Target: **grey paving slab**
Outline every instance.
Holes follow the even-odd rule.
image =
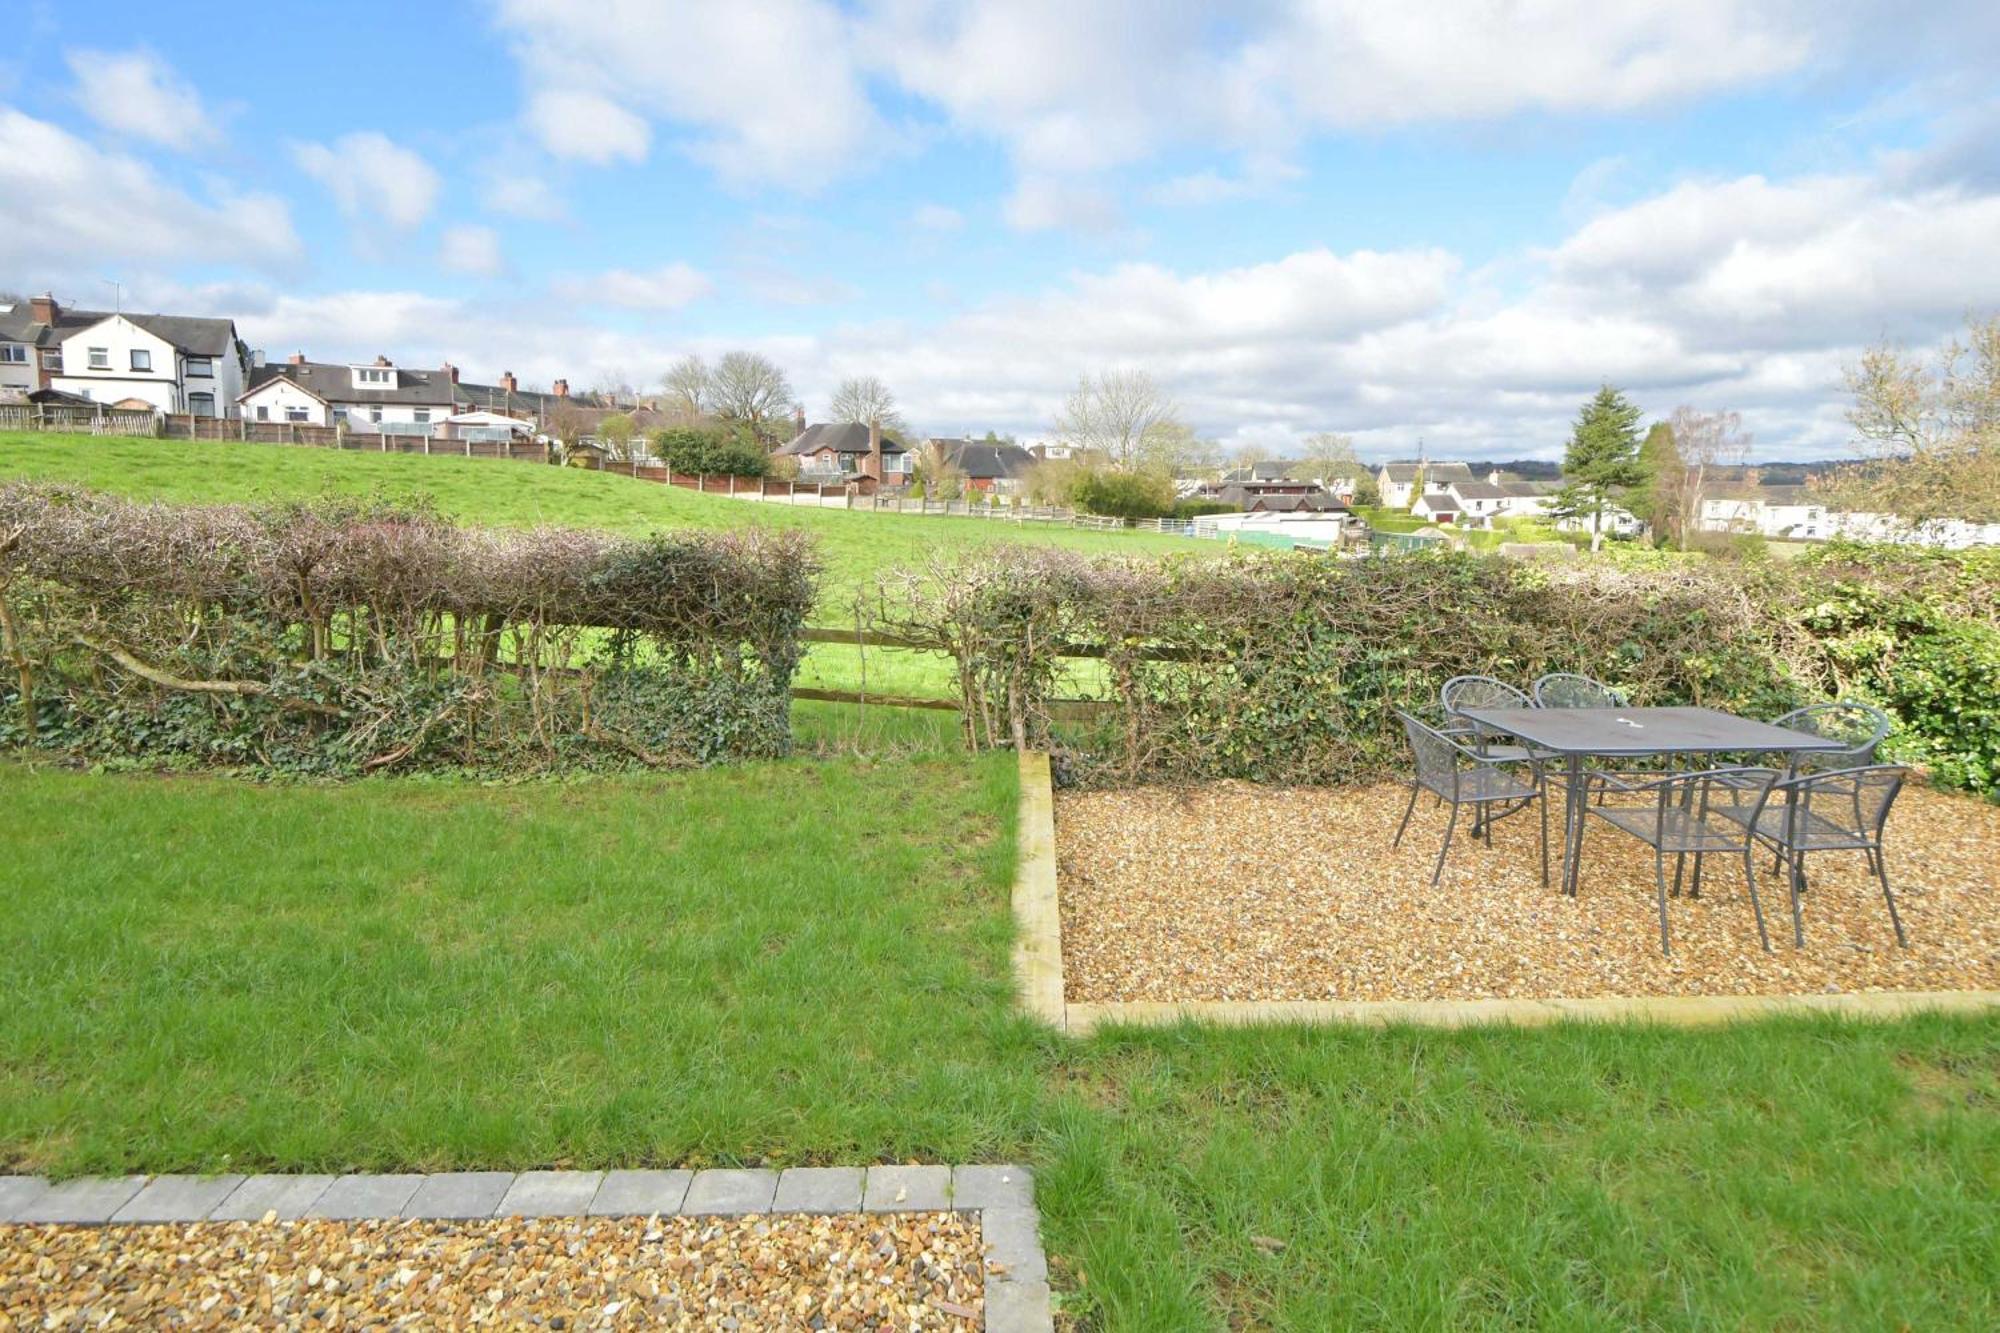
[[[1033,1208],[989,1208],[980,1213],[982,1242],[990,1260],[1002,1266],[1009,1281],[1045,1281],[1048,1275],[1046,1259],[1038,1234],[1038,1216]]]
[[[241,1173],[215,1176],[167,1175],[154,1177],[110,1219],[117,1223],[192,1222],[206,1219],[245,1179]]]
[[[278,1220],[295,1220],[304,1216],[337,1178],[328,1174],[271,1175],[251,1175],[209,1214],[211,1220],[259,1220],[269,1213],[276,1213]]]
[[[604,1172],[554,1171],[530,1171],[519,1174],[500,1202],[496,1216],[558,1216],[585,1215],[603,1182]]]
[[[17,1210],[16,1221],[47,1223],[98,1224],[106,1222],[144,1186],[148,1177],[140,1175],[80,1178],[50,1185],[39,1194],[25,1201]]]
[[[50,1185],[45,1178],[37,1176],[10,1175],[0,1177],[0,1222],[17,1221],[19,1211],[46,1192]]]
[[[691,1183],[682,1211],[686,1215],[741,1215],[770,1211],[779,1178],[777,1171],[762,1169],[740,1169],[736,1170],[704,1170],[697,1173]]]
[[[1021,1282],[988,1280],[984,1289],[984,1327],[987,1333],[1053,1333],[1051,1289],[1045,1281]]]
[[[397,1217],[425,1179],[421,1174],[348,1174],[335,1179],[304,1214],[306,1218],[347,1220]]]
[[[600,1188],[589,1206],[589,1214],[596,1216],[671,1216],[680,1213],[695,1172],[684,1169],[661,1170],[615,1170],[606,1173]]]
[[[513,1172],[454,1172],[427,1175],[401,1211],[401,1217],[425,1219],[470,1219],[491,1217],[516,1178]]]
[[[950,1209],[951,1167],[942,1165],[908,1166],[897,1165],[868,1167],[863,1208],[868,1212],[915,1211],[942,1211]]]
[[[821,1214],[848,1213],[861,1211],[866,1175],[865,1169],[856,1167],[833,1167],[829,1168],[790,1168],[781,1173],[771,1207],[772,1211]]]
[[[999,1207],[1020,1208],[1033,1207],[1033,1178],[1029,1168],[1013,1165],[963,1165],[952,1168],[952,1208],[965,1211]]]

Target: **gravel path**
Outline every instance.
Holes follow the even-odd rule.
[[[1912,947],[1898,950],[1880,894],[1857,852],[1810,857],[1805,950],[1792,949],[1788,905],[1780,880],[1762,861],[1758,879],[1775,951],[1762,953],[1739,866],[1711,857],[1701,897],[1670,899],[1675,954],[1660,956],[1650,851],[1599,821],[1591,821],[1577,900],[1540,885],[1533,811],[1500,822],[1491,851],[1459,832],[1438,888],[1427,885],[1446,817],[1422,801],[1399,852],[1389,846],[1409,789],[1393,784],[1335,791],[1221,783],[1201,787],[1059,794],[1056,802],[1066,999],[1075,1002],[1238,1000],[1384,1000],[1800,993],[1879,990],[2000,989],[2000,805],[1922,790],[1905,790],[1889,822],[1888,867]]]
[[[0,1329],[169,1329],[381,1327],[532,1327],[551,1330],[661,1328],[966,1330],[982,1326],[982,1274],[980,1223],[964,1213],[635,1219],[511,1219],[471,1222],[249,1222],[95,1227],[0,1225]]]

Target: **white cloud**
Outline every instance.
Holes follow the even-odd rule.
[[[351,132],[328,144],[307,143],[294,146],[294,157],[300,168],[326,188],[344,215],[352,219],[375,218],[404,231],[418,226],[431,214],[443,184],[438,174],[424,158],[378,132]]]
[[[540,169],[524,170],[495,168],[488,172],[481,189],[480,201],[485,208],[500,215],[531,221],[556,222],[568,219],[568,210]]]
[[[445,228],[440,240],[439,263],[452,271],[485,277],[497,276],[505,271],[507,266],[497,231],[489,227],[470,224],[462,224]]]
[[[649,151],[651,132],[644,119],[592,92],[553,88],[533,95],[524,117],[544,147],[558,156],[603,166],[617,160],[641,162]]]
[[[300,248],[286,204],[270,195],[221,191],[201,201],[162,181],[148,166],[129,156],[96,148],[61,128],[0,105],[0,269],[38,285],[71,277],[87,267],[86,280],[94,281],[110,262],[277,264],[295,257]]]
[[[740,266],[734,277],[735,282],[757,299],[773,305],[807,307],[848,303],[859,299],[862,293],[857,285],[834,276],[807,274],[765,262],[756,262]]]
[[[677,309],[709,295],[714,289],[712,280],[684,262],[675,262],[647,272],[618,269],[591,276],[566,279],[557,285],[560,294],[575,300],[639,310],[667,311]]]
[[[850,57],[848,22],[834,6],[814,0],[769,0],[761,4],[717,5],[695,0],[613,0],[582,7],[561,0],[498,0],[497,16],[530,83],[529,122],[552,152],[597,163],[644,153],[634,126],[642,115],[677,127],[676,146],[734,184],[815,188],[846,170],[882,129]],[[596,127],[549,113],[550,98],[573,98],[584,87],[607,114]]]
[[[1121,213],[1110,192],[1100,187],[1070,179],[1044,176],[1031,176],[1021,180],[1004,204],[1003,215],[1010,226],[1020,231],[1035,231],[1065,228],[1088,231],[1106,231],[1116,226]]]
[[[217,131],[197,92],[156,56],[146,51],[71,50],[64,57],[77,83],[76,100],[93,120],[115,132],[183,151],[217,138]]]
[[[964,217],[957,209],[934,203],[928,203],[919,207],[912,216],[913,224],[922,229],[932,231],[956,231],[964,225]]]

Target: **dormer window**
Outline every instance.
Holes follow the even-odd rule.
[[[392,368],[376,367],[353,367],[354,385],[359,388],[391,389],[395,384],[395,373]]]

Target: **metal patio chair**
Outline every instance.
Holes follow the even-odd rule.
[[[1483,756],[1518,760],[1545,756],[1522,745],[1510,743],[1492,743],[1487,734],[1463,716],[1463,710],[1473,708],[1534,707],[1534,703],[1526,692],[1493,677],[1476,675],[1462,675],[1449,680],[1440,688],[1440,703],[1444,712],[1454,723],[1469,727],[1479,739],[1477,747]]]
[[[1884,830],[1889,813],[1907,778],[1908,770],[1900,765],[1869,765],[1850,769],[1808,773],[1782,780],[1771,788],[1768,801],[1757,811],[1740,810],[1727,816],[1742,823],[1755,840],[1773,849],[1780,864],[1788,864],[1795,947],[1804,947],[1801,898],[1807,887],[1804,858],[1812,852],[1862,851],[1880,885],[1899,947],[1907,947],[1907,938],[1887,876],[1883,850]]]
[[[1549,673],[1537,679],[1533,686],[1534,706],[1548,708],[1616,708],[1626,706],[1628,701],[1622,693],[1603,683],[1585,675],[1574,673]]]
[[[1540,847],[1542,883],[1548,883],[1548,818],[1540,763],[1532,758],[1503,758],[1484,754],[1465,740],[1476,739],[1468,733],[1450,734],[1399,710],[1414,761],[1410,799],[1391,846],[1399,847],[1421,793],[1428,792],[1452,807],[1445,835],[1430,879],[1434,887],[1439,881],[1462,806],[1473,806],[1475,835],[1482,830],[1490,847],[1492,822],[1537,803],[1541,811]],[[1524,775],[1516,771],[1524,765],[1530,770]],[[1492,811],[1492,805],[1510,808]]]
[[[1879,709],[1858,702],[1841,700],[1797,709],[1773,720],[1775,725],[1808,734],[1847,742],[1849,748],[1839,751],[1797,752],[1789,757],[1789,775],[1866,767],[1874,764],[1877,750],[1892,728],[1891,719]]]
[[[1605,784],[1620,799],[1588,807],[1587,815],[1599,818],[1653,848],[1662,953],[1671,956],[1666,856],[1676,856],[1674,893],[1678,894],[1687,854],[1695,857],[1693,892],[1698,897],[1703,857],[1715,853],[1740,855],[1762,947],[1768,952],[1771,946],[1752,867],[1755,840],[1750,829],[1758,822],[1780,773],[1770,768],[1735,767],[1674,774],[1644,782],[1629,783],[1613,780]]]

